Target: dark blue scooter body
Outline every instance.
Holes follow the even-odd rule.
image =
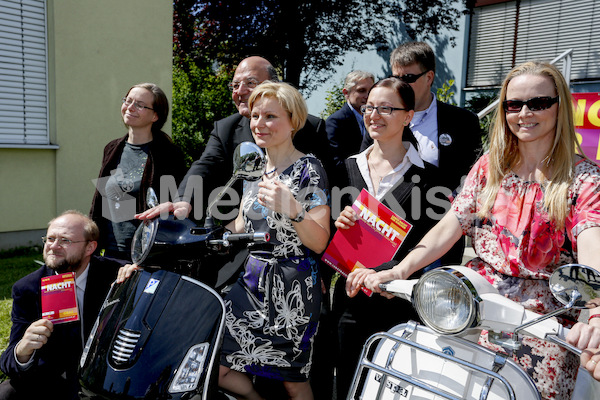
[[[198,394],[203,398],[209,398],[210,380],[215,378],[215,362],[223,333],[224,321],[224,305],[219,295],[207,285],[185,276],[162,270],[154,272],[136,271],[132,277],[122,284],[113,286],[97,319],[96,335],[90,337],[82,358],[80,378],[84,394],[91,398],[168,399],[190,398],[192,394]],[[178,387],[172,384],[177,372]],[[191,372],[199,369],[201,373],[196,376]],[[191,316],[202,316],[197,319],[190,319]],[[195,348],[194,354],[185,356]]]
[[[234,234],[213,223],[210,212],[227,189],[238,179],[259,180],[264,171],[265,160],[263,151],[254,143],[244,142],[237,147],[234,156],[234,175],[208,208],[204,227],[198,227],[190,219],[178,220],[172,216],[166,219],[145,220],[136,230],[132,244],[132,260],[147,270],[136,272],[122,283],[113,285],[104,303],[82,354],[79,371],[83,399],[133,400],[138,399],[215,399],[219,352],[225,324],[225,306],[219,294],[209,286],[216,283],[217,271],[224,260],[219,256],[230,251],[232,244],[264,243],[270,241],[267,233],[250,233]],[[153,190],[149,189],[147,196],[149,208],[156,206],[158,201]]]

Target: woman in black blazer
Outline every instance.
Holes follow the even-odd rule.
[[[365,189],[390,209],[413,225],[394,259],[401,259],[444,214],[450,206],[447,190],[437,187],[435,166],[423,161],[418,154],[416,140],[408,126],[414,114],[415,97],[412,87],[399,79],[391,77],[377,82],[372,88],[366,105],[362,107],[365,127],[375,142],[362,152],[349,158],[345,162],[349,186],[359,190]],[[337,382],[338,398],[345,398],[355,370],[362,346],[368,337],[375,332],[385,331],[398,324],[411,319],[419,321],[409,302],[397,298],[390,301],[378,295],[368,297],[357,290],[347,294],[343,286],[346,280],[341,278],[336,288],[333,313],[339,317],[338,328]],[[347,229],[355,223],[357,216],[353,209],[347,205],[334,223],[337,229]],[[357,283],[367,275],[381,269],[390,268],[398,262],[391,261],[374,269],[365,269],[355,278]]]

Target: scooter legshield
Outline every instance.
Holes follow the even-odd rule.
[[[167,271],[160,270],[156,272],[138,271],[122,284],[113,286],[99,314],[96,325],[87,342],[82,356],[79,374],[83,393],[90,398],[107,399],[172,399],[189,398],[191,393],[199,394],[202,399],[209,398],[208,392],[218,368],[218,353],[223,335],[225,311],[223,301],[215,291],[199,281]],[[200,350],[201,356],[191,359],[185,357],[193,347]],[[179,369],[183,369],[178,376],[181,385],[173,388],[171,384]],[[188,360],[184,368],[180,368],[184,357]],[[201,374],[193,374],[197,370],[201,370]]]

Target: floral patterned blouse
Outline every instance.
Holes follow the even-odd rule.
[[[574,177],[568,192],[570,209],[563,229],[558,229],[555,223],[550,221],[543,205],[544,187],[537,182],[526,181],[513,173],[508,173],[503,180],[495,202],[488,218],[481,218],[476,214],[481,205],[479,196],[486,184],[489,168],[489,158],[487,154],[480,158],[470,172],[462,190],[453,203],[452,209],[458,218],[464,234],[471,236],[474,249],[478,257],[468,262],[467,266],[477,271],[498,289],[499,293],[535,312],[544,313],[555,310],[561,306],[549,291],[549,276],[559,266],[577,261],[577,237],[587,228],[600,226],[600,167],[588,160],[583,159],[576,163]],[[533,379],[543,399],[554,400],[570,400],[575,383],[579,362],[578,357],[555,344],[531,337],[524,336],[520,347],[512,357]],[[578,311],[574,310],[558,318],[567,328],[577,321]],[[495,351],[503,350],[488,340],[487,331],[483,331],[479,339],[480,344]]]
[[[569,188],[568,196],[571,207],[564,228],[559,230],[554,222],[550,221],[543,204],[544,188],[540,183],[527,181],[512,173],[507,174],[502,183],[489,218],[482,219],[476,215],[480,207],[479,196],[486,184],[489,166],[489,158],[487,154],[480,158],[470,172],[462,190],[453,203],[452,209],[458,218],[464,234],[471,236],[474,250],[478,257],[469,264],[477,269],[486,269],[481,271],[501,292],[515,300],[515,296],[521,297],[521,301],[525,307],[542,313],[546,308],[548,298],[540,293],[519,293],[514,288],[504,287],[498,281],[506,277],[529,278],[525,281],[540,280],[546,283],[541,285],[547,287],[548,278],[557,267],[577,261],[577,239],[579,234],[587,228],[600,226],[600,168],[589,160],[583,159],[576,163],[573,181]],[[529,285],[521,281],[520,285]],[[510,282],[510,287],[516,282]]]
[[[245,232],[266,231],[271,233],[271,239],[269,243],[273,246],[273,256],[277,258],[292,259],[299,257],[304,257],[308,255],[308,250],[302,243],[295,230],[291,221],[282,214],[277,213],[262,206],[257,201],[259,186],[257,181],[252,182],[244,181],[244,194],[242,200],[242,213],[245,220]],[[321,205],[329,205],[328,185],[326,175],[320,161],[311,154],[302,157],[289,167],[276,178],[290,188],[293,195],[302,205],[306,211]]]

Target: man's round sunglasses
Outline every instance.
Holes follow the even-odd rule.
[[[539,97],[531,98],[525,101],[517,100],[505,100],[503,103],[503,107],[506,113],[516,113],[521,111],[523,105],[527,105],[528,109],[531,111],[539,111],[547,109],[559,101],[559,96],[553,97],[544,97]]]
[[[261,83],[257,80],[250,78],[250,79],[239,81],[232,81],[232,82],[228,84],[230,91],[238,91],[242,84],[243,84],[249,89],[253,89],[258,85]]]
[[[393,75],[393,77],[401,80],[407,83],[412,83],[416,82],[419,78],[428,72],[427,70],[419,74],[413,74],[397,75]]]

